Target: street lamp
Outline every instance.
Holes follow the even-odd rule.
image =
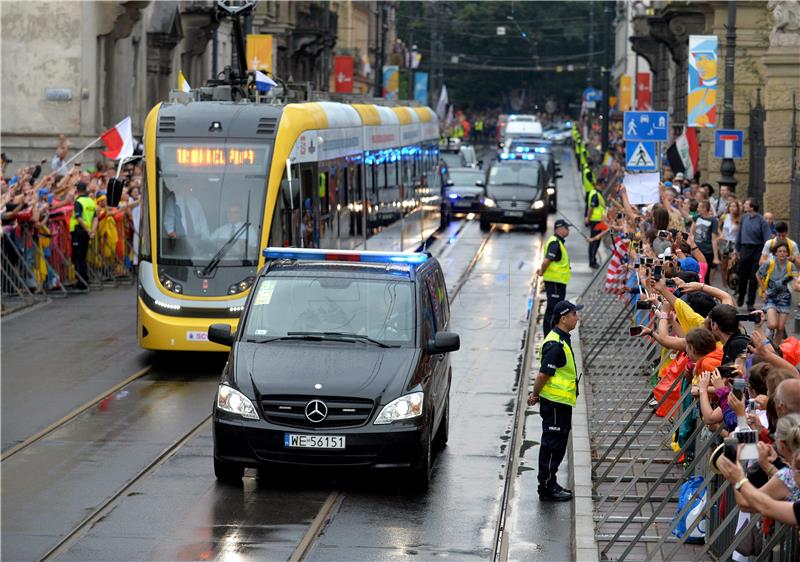
[[[734,73],[736,38],[736,0],[728,0],[728,14],[726,40],[725,85],[723,123],[725,129],[735,129],[734,100]],[[718,182],[720,186],[727,185],[731,192],[735,192],[735,188],[738,182],[734,176],[736,170],[734,160],[730,158],[724,158],[721,164]]]

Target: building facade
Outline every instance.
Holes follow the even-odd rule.
[[[653,109],[669,111],[674,134],[679,135],[687,120],[687,87],[688,44],[690,35],[715,35],[718,39],[716,112],[718,116],[717,128],[723,128],[725,88],[733,87],[733,105],[734,127],[745,131],[744,159],[736,160],[737,196],[756,196],[780,219],[788,219],[790,210],[792,92],[800,89],[800,5],[797,0],[739,0],[732,2],[656,0],[644,3],[645,9],[634,13],[631,41],[634,50],[649,62],[653,75]],[[716,186],[722,160],[714,158],[714,128],[699,128],[701,179]],[[725,84],[728,10],[729,5],[736,10],[734,84]]]
[[[146,115],[153,106],[168,99],[170,90],[178,87],[178,74],[181,70],[194,88],[236,63],[231,21],[217,18],[215,0],[144,0],[140,1],[37,1],[4,3],[0,14],[2,37],[2,128],[0,138],[3,150],[14,162],[13,167],[52,158],[60,132],[71,138],[71,156],[124,118],[131,116],[134,135],[141,136]],[[394,39],[394,4],[373,2],[261,0],[243,24],[244,34],[272,34],[274,74],[287,81],[309,83],[317,90],[328,90],[334,55],[347,53],[357,58],[354,80],[358,92],[372,93],[381,37],[389,46]],[[80,159],[90,163],[99,157],[99,146]]]

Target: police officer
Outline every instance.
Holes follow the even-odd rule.
[[[529,405],[539,405],[543,431],[539,454],[538,492],[541,501],[567,501],[573,498],[572,491],[561,487],[557,481],[556,474],[566,452],[571,426],[572,408],[576,405],[577,393],[577,372],[571,346],[570,333],[578,324],[578,311],[584,307],[564,300],[557,304],[554,311],[555,327],[545,336],[540,355],[540,369],[528,400]]]
[[[586,197],[586,205],[584,223],[590,227],[591,232],[590,236],[593,238],[602,232],[596,228],[601,223],[605,217],[606,211],[606,203],[602,193],[605,183],[604,178],[598,178],[596,185],[591,187]],[[592,240],[589,244],[589,266],[594,269],[599,267],[597,260],[597,254],[600,244],[600,238]]]
[[[566,289],[571,277],[571,270],[568,254],[564,242],[569,233],[569,224],[564,219],[557,219],[554,225],[554,234],[549,239],[546,245],[545,256],[541,266],[536,274],[543,278],[547,297],[547,305],[543,322],[543,328],[545,337],[553,326],[553,312],[557,304],[566,298]]]
[[[76,185],[77,196],[69,226],[72,244],[72,261],[78,275],[77,286],[79,290],[89,289],[85,282],[88,280],[88,273],[87,258],[90,239],[95,236],[98,224],[96,213],[96,201],[87,195],[87,184],[79,181]]]

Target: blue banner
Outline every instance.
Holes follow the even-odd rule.
[[[428,72],[415,72],[414,85],[414,99],[424,106],[428,105]]]

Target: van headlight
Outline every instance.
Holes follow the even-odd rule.
[[[374,424],[389,424],[395,421],[401,420],[405,420],[420,416],[423,412],[424,392],[415,392],[396,399],[384,406],[374,422]]]
[[[539,201],[535,201],[532,205],[532,209],[536,210],[541,209],[545,206],[545,205],[544,201],[538,200]]]
[[[251,400],[239,391],[225,384],[221,384],[218,388],[217,403],[218,408],[226,412],[238,415],[244,418],[258,420],[259,416]]]
[[[554,195],[555,193],[555,188],[549,187],[546,190],[547,194],[550,195]]]
[[[487,197],[483,199],[483,203],[485,207],[492,208],[496,206],[496,202],[492,199]]]

